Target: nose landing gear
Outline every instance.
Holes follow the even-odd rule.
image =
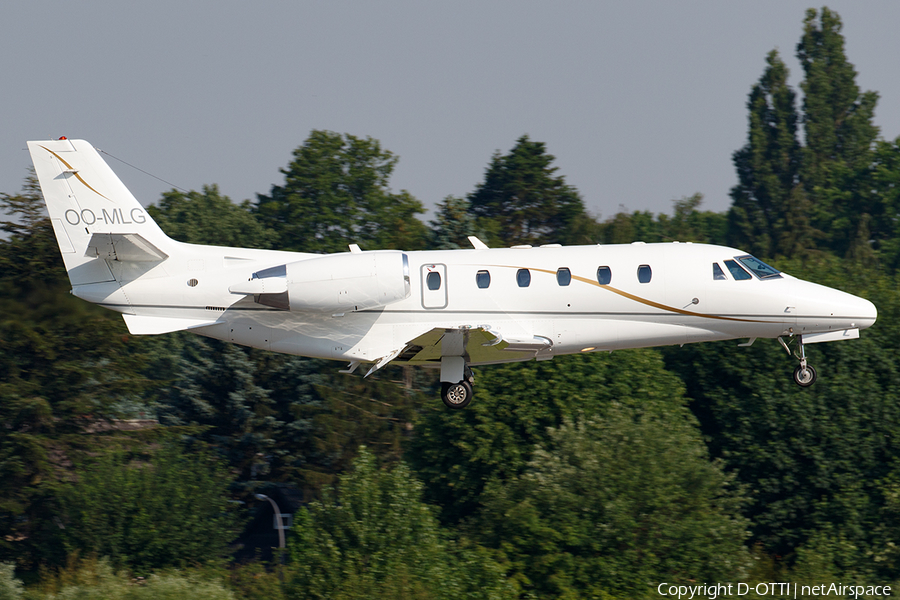
[[[817,373],[815,369],[812,366],[800,364],[794,371],[793,376],[794,381],[801,387],[808,387],[816,381]]]
[[[805,353],[805,346],[801,340],[799,344],[799,355],[792,353],[788,346],[781,337],[777,337],[778,341],[787,352],[799,358],[800,363],[793,373],[793,379],[798,385],[805,388],[811,386],[817,380],[817,372],[812,366],[808,365],[807,359]]]

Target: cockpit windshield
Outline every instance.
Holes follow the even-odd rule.
[[[736,257],[745,267],[751,271],[760,279],[773,279],[782,277],[778,270],[750,255],[745,255],[747,256]]]

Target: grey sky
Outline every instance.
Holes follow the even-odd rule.
[[[0,21],[4,124],[0,147],[0,191],[18,192],[30,162],[24,141],[63,136],[85,138],[98,147],[185,189],[215,183],[235,201],[254,197],[282,180],[279,171],[313,128],[375,137],[401,158],[391,182],[394,190],[407,189],[430,208],[448,194],[465,195],[479,182],[494,150],[508,151],[523,132],[546,144],[562,174],[581,192],[591,212],[607,217],[624,208],[670,212],[672,200],[701,191],[708,209],[725,210],[735,177],[730,154],[746,142],[746,95],[762,73],[766,53],[776,46],[789,66],[795,88],[802,76],[794,54],[807,4],[790,1],[723,2],[553,2],[501,1],[272,2],[184,1],[66,3],[33,0],[5,4]],[[885,139],[900,136],[900,37],[896,33],[900,4],[894,1],[842,1],[827,4],[842,16],[849,60],[857,67],[859,86],[880,92],[876,121]],[[169,187],[113,160],[110,164],[143,203],[155,202]]]

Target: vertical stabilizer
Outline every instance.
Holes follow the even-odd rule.
[[[173,241],[167,237],[92,146],[87,141],[62,139],[50,141],[29,141],[28,146],[62,256],[73,287],[115,280],[107,261],[111,255],[98,252],[98,239],[143,239],[163,257],[171,252]]]

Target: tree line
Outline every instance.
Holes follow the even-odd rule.
[[[898,407],[900,303],[895,275],[900,259],[897,231],[900,138],[886,142],[872,122],[878,94],[860,91],[845,53],[839,15],[826,8],[807,12],[796,54],[804,73],[802,104],[788,84],[787,65],[774,50],[748,98],[748,142],[732,155],[738,177],[728,212],[703,211],[701,194],[675,200],[672,214],[620,213],[604,219],[589,214],[580,193],[559,174],[545,144],[523,134],[508,152],[495,152],[470,195],[444,198],[427,224],[421,201],[388,185],[399,158],[374,139],[313,130],[282,170],[284,180],[253,200],[235,204],[213,185],[191,192],[168,191],[148,210],[167,234],[184,242],[336,253],[355,242],[365,249],[464,248],[475,234],[492,246],[687,241],[727,244],[752,252],[787,272],[868,298],[879,308],[879,321],[854,343],[816,345],[812,359],[824,376],[809,390],[795,387],[788,376],[794,364],[774,342],[738,348],[731,342],[561,357],[550,361],[478,368],[479,398],[467,410],[447,412],[436,398],[437,379],[430,373],[390,366],[367,380],[338,374],[335,363],[268,353],[181,333],[155,337],[130,337],[119,316],[73,298],[36,182],[30,176],[20,193],[0,195],[8,219],[0,245],[0,562],[0,597],[45,597],[103,588],[139,598],[191,593],[198,597],[375,598],[650,598],[661,581],[900,580],[900,411]],[[290,532],[288,559],[231,561],[240,531],[261,505],[253,494],[292,489],[304,499]]]

